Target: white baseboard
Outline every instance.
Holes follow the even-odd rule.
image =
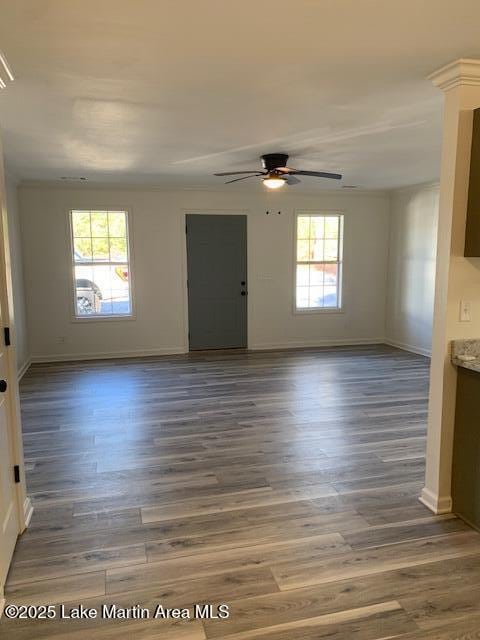
[[[95,360],[123,358],[133,358],[166,355],[177,355],[187,353],[185,346],[178,347],[140,350],[134,350],[114,352],[97,352],[38,355],[31,357],[31,363],[38,363],[63,362],[72,361]]]
[[[310,340],[290,341],[273,343],[255,343],[249,346],[249,350],[263,350],[286,349],[311,348],[322,347],[357,346],[379,344],[386,342],[383,338],[370,338],[368,339],[320,339]]]
[[[424,487],[419,498],[420,502],[421,502],[434,513],[438,515],[452,512],[452,500],[451,496],[438,496],[428,489],[429,488]]]
[[[33,513],[33,506],[30,498],[27,496],[24,501],[23,508],[25,529],[29,526]]]
[[[410,352],[428,357],[431,357],[431,350],[416,346],[391,340],[387,338],[384,341],[384,343],[390,346],[394,347]]]
[[[188,353],[188,348],[184,346],[177,347],[142,350],[135,350],[116,352],[98,352],[39,355],[32,356],[30,363],[42,363],[75,361],[141,357],[171,355],[178,355]],[[276,343],[257,343],[249,346],[249,350],[260,350],[283,349],[347,346],[377,344],[381,344],[385,342],[384,338],[371,338],[369,339],[340,339],[318,340],[296,341]]]
[[[20,368],[17,373],[19,383],[31,365],[33,361],[29,358],[26,362],[24,362],[22,366]]]
[[[327,339],[299,340],[276,342],[254,343],[247,347],[252,351],[310,348],[353,346],[362,346],[384,344],[429,357],[430,353],[425,350],[408,345],[388,340],[383,337],[372,337],[374,338],[347,339],[337,338]],[[188,353],[188,347],[183,346],[154,349],[134,350],[111,352],[96,352],[35,355],[22,367],[21,373],[22,377],[32,363],[66,362],[71,361],[96,360],[123,358],[133,358],[153,356],[159,356],[178,355]]]

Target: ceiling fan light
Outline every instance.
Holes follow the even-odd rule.
[[[286,183],[286,179],[278,176],[270,176],[268,177],[263,179],[263,183],[267,188],[272,189],[277,189],[285,185]]]

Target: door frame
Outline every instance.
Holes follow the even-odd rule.
[[[2,147],[0,142],[0,303],[2,310],[2,322],[4,327],[9,326],[11,337],[11,345],[5,348],[5,362],[8,385],[5,399],[7,419],[7,434],[10,444],[10,452],[13,476],[13,465],[19,465],[20,482],[16,483],[14,497],[17,512],[18,534],[22,533],[28,525],[33,512],[32,504],[26,493],[26,489],[20,407],[17,365],[16,361],[14,312],[13,303],[13,288],[12,281],[6,193],[6,184]],[[0,583],[0,616],[4,605],[4,585]]]
[[[249,278],[251,270],[250,265],[249,247],[250,243],[249,236],[249,211],[246,209],[209,209],[190,208],[181,210],[184,211],[180,217],[182,244],[182,279],[183,295],[182,294],[184,334],[183,342],[184,352],[189,354],[189,324],[188,301],[187,275],[188,273],[187,244],[186,233],[187,215],[241,215],[246,217],[247,229],[247,286],[250,290],[250,282]],[[247,349],[249,349],[250,341],[250,328],[251,324],[250,311],[250,306],[248,303],[249,296],[247,296]]]

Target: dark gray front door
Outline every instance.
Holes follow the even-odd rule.
[[[206,215],[194,214],[186,216],[187,233],[188,291],[189,326],[189,350],[231,348],[247,347],[247,238],[246,215]]]

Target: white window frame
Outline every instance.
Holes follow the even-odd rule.
[[[296,210],[294,218],[294,252],[293,297],[293,310],[294,314],[340,314],[344,313],[343,295],[344,291],[344,257],[343,259],[345,217],[343,212],[327,210]],[[339,221],[338,256],[338,261],[298,261],[297,247],[298,225],[298,217],[314,217],[316,216],[327,217],[337,217]],[[337,307],[297,307],[297,265],[321,264],[338,264],[337,279]]]
[[[68,210],[68,225],[70,241],[69,245],[71,270],[71,318],[72,322],[90,322],[127,321],[136,320],[134,298],[133,271],[133,258],[131,244],[130,213],[129,209],[122,207],[103,207],[95,208],[73,207]],[[126,314],[105,314],[79,315],[77,312],[76,293],[76,282],[75,267],[80,264],[83,266],[121,266],[125,264],[125,261],[113,262],[99,261],[85,262],[79,263],[75,262],[75,255],[72,211],[83,211],[87,212],[96,211],[120,211],[125,213],[126,223],[127,261],[129,272],[128,282],[129,286],[130,309],[130,313]]]

